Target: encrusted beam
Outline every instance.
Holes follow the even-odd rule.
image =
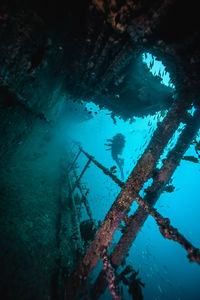
[[[135,199],[145,183],[152,175],[155,168],[156,164],[169,140],[179,125],[189,106],[188,101],[176,102],[169,111],[162,123],[159,123],[157,128],[147,148],[130,175],[127,181],[112,206],[101,225],[100,229],[96,233],[95,238],[91,243],[82,259],[76,269],[71,276],[68,282],[67,287],[66,299],[75,299],[79,292],[82,285],[96,265],[99,260],[100,260],[102,249],[108,246],[112,239],[115,231],[126,215],[132,203]]]
[[[90,155],[85,151],[81,148],[79,148],[86,156],[87,157],[99,168],[103,171],[103,173],[111,178],[118,186],[122,188],[124,185],[124,183],[120,180],[118,179],[116,175],[115,175],[110,171],[109,170],[109,169],[105,167],[100,163],[92,156]]]
[[[177,229],[173,227],[170,223],[170,221],[168,218],[164,218],[155,208],[151,208],[149,204],[140,197],[136,197],[136,200],[139,205],[150,215],[154,218],[159,227],[159,229],[164,238],[170,239],[177,242],[181,245],[182,245],[184,249],[188,252],[188,257],[191,262],[196,262],[200,265],[200,250],[194,247],[183,235],[179,233]]]
[[[179,138],[176,145],[169,153],[166,160],[164,162],[162,167],[159,171],[153,183],[146,191],[146,195],[143,200],[148,204],[150,209],[154,206],[163,190],[165,186],[169,181],[176,168],[179,164],[183,155],[191,144],[197,133],[199,129],[200,125],[200,111],[199,109],[195,112],[194,116],[189,119],[186,127]],[[129,217],[128,221],[128,225],[125,232],[116,246],[111,256],[111,264],[117,268],[125,257],[129,250],[131,246],[144,224],[149,214],[143,207],[144,206],[139,206],[135,213]],[[91,291],[92,299],[97,300],[100,295],[104,293],[107,286],[107,283],[105,279],[105,273],[103,269],[99,275],[93,286]],[[189,252],[189,258],[193,261],[196,259],[199,264],[199,258],[198,249],[195,248],[189,243],[181,236],[179,240],[184,242],[180,243],[186,246]],[[161,229],[165,227],[161,227]]]

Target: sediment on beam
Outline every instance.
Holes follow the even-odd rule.
[[[162,167],[159,171],[156,178],[153,183],[146,191],[146,195],[144,199],[152,208],[157,201],[165,186],[168,183],[176,168],[179,164],[183,155],[191,144],[193,140],[197,134],[200,126],[200,110],[198,109],[194,114],[193,118],[190,118],[177,143],[174,148],[170,151],[165,160]],[[146,220],[149,214],[144,210],[142,206],[139,206],[135,213],[129,217],[128,224],[125,232],[116,246],[115,249],[111,255],[111,264],[117,268],[125,257]],[[105,278],[105,276],[103,269],[99,275],[93,286],[91,291],[92,299],[97,300],[101,294],[105,292],[107,285]],[[196,255],[198,252],[196,250]]]
[[[163,122],[159,124],[149,144],[144,153],[131,173],[121,192],[119,194],[105,218],[100,228],[96,233],[95,238],[91,243],[81,261],[67,283],[67,288],[66,299],[76,299],[76,297],[79,293],[81,287],[100,259],[102,250],[103,248],[107,247],[113,238],[113,235],[116,230],[128,211],[132,203],[135,199],[146,181],[151,177],[156,164],[168,142],[174,133],[183,117],[185,115],[190,103],[182,102],[175,103],[169,111]]]

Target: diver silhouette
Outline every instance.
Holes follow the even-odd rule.
[[[111,139],[107,139],[107,142],[109,142],[104,144],[104,145],[110,147],[105,151],[111,151],[111,155],[113,159],[116,163],[120,170],[122,181],[124,178],[123,167],[124,163],[124,159],[119,157],[120,154],[121,156],[125,143],[125,138],[123,134],[118,133]]]

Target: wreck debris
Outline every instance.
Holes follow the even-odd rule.
[[[189,121],[182,133],[174,148],[169,153],[166,160],[164,162],[162,168],[158,172],[156,177],[152,185],[146,190],[146,194],[144,200],[152,207],[154,206],[165,186],[169,181],[177,166],[180,162],[182,157],[192,142],[198,131],[200,126],[200,110],[198,109],[195,113],[193,118]],[[142,206],[139,206],[135,213],[129,217],[127,226],[125,232],[116,246],[114,250],[111,255],[111,262],[113,266],[118,267],[123,260],[146,220],[149,214],[144,210]],[[101,271],[93,286],[91,291],[93,299],[98,299],[99,296],[105,292],[106,286],[106,282],[104,278],[104,271]],[[198,249],[197,251],[193,250],[194,255],[198,254]],[[187,249],[190,251],[190,247]]]
[[[132,203],[137,196],[143,185],[151,176],[158,160],[169,140],[172,136],[174,132],[178,127],[188,108],[189,104],[186,98],[184,102],[180,101],[176,102],[169,111],[162,123],[159,123],[157,128],[147,148],[130,175],[128,179],[101,225],[100,229],[96,232],[95,238],[87,249],[85,254],[74,272],[69,279],[67,290],[69,299],[74,299],[79,292],[79,290],[84,282],[83,282],[82,278],[86,279],[96,265],[100,258],[102,247],[107,247],[113,237],[115,231],[127,213]]]
[[[164,237],[175,241],[179,243],[185,248],[188,253],[188,257],[191,262],[196,262],[200,265],[200,250],[194,247],[183,235],[179,233],[177,229],[170,225],[170,221],[168,218],[164,218],[160,213],[158,213],[156,209],[149,206],[149,204],[140,197],[135,198],[138,204],[150,215],[154,218],[158,225],[161,233]]]
[[[70,199],[69,203],[71,203],[72,215],[73,220],[74,234],[74,239],[76,240],[77,248],[80,254],[81,253],[83,252],[83,248],[80,229],[79,223],[79,219],[77,210],[74,197],[72,196],[73,192],[72,191],[72,187],[70,179],[67,173],[66,177],[68,184],[69,188],[69,192],[68,197]]]
[[[82,185],[81,184],[81,180],[85,172],[89,166],[91,161],[90,157],[80,174],[78,177],[76,170],[76,162],[78,158],[81,153],[80,149],[75,157],[75,158],[71,164],[68,168],[66,174],[69,187],[69,193],[68,198],[72,199],[71,200],[72,206],[72,214],[74,219],[73,223],[74,225],[75,233],[74,235],[77,242],[78,249],[80,254],[83,253],[83,247],[81,229],[81,223],[79,226],[80,220],[80,216],[81,206],[82,202],[85,206],[86,210],[91,222],[93,230],[97,229],[96,228],[94,220],[92,216],[92,214],[88,201],[86,197],[88,193],[89,190],[87,188],[85,194],[84,194]],[[72,170],[75,179],[75,183],[73,184],[71,183],[69,175]],[[81,199],[77,193],[74,197],[73,192],[77,187],[81,195]],[[78,204],[76,203],[76,199],[78,199]]]
[[[117,178],[117,176],[112,173],[109,169],[105,167],[100,163],[96,160],[95,159],[94,157],[90,155],[79,146],[80,151],[85,154],[88,158],[89,159],[99,168],[104,172],[104,174],[109,176],[119,187],[123,187],[124,185],[124,183],[120,180]]]
[[[91,159],[89,158],[79,177],[78,177],[71,190],[70,195],[72,195],[75,189],[79,184],[82,177],[89,166],[89,165],[91,161]]]
[[[117,289],[115,279],[114,271],[110,263],[109,258],[108,252],[106,248],[104,248],[102,252],[102,254],[103,268],[106,275],[106,278],[109,286],[109,290],[112,295],[114,300],[119,300],[121,299],[118,294],[117,291]]]
[[[73,168],[74,177],[75,177],[77,184],[77,186],[80,192],[82,197],[81,201],[84,203],[88,216],[90,220],[93,224],[93,225],[95,228],[95,224],[94,219],[93,219],[91,210],[86,196],[87,196],[88,192],[88,189],[85,194],[84,194],[79,181],[78,180],[78,176],[77,176],[75,168]]]
[[[80,149],[76,156],[74,160],[71,165],[67,170],[68,173],[74,168],[75,164],[81,153],[81,151]]]

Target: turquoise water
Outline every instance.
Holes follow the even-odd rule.
[[[132,265],[135,270],[139,270],[139,276],[145,285],[143,289],[144,300],[151,300],[168,299],[175,300],[196,300],[200,299],[200,267],[195,263],[190,263],[186,256],[187,252],[177,243],[163,238],[154,220],[150,215],[130,250],[126,263]],[[80,142],[84,150],[86,151],[106,167],[111,167],[116,164],[113,160],[109,151],[105,148],[106,139],[112,138],[116,133],[122,133],[126,139],[126,143],[123,152],[125,181],[136,164],[138,159],[143,153],[151,138],[153,133],[157,126],[157,122],[162,121],[167,111],[158,112],[153,116],[147,116],[143,118],[135,118],[125,121],[117,117],[115,125],[108,111],[104,109],[100,110],[94,103],[85,103],[86,107],[92,111],[93,118],[85,122],[74,125],[70,136],[75,140]],[[195,247],[200,248],[200,225],[199,221],[200,209],[199,183],[200,173],[200,165],[192,162],[182,160],[174,174],[172,183],[175,187],[174,192],[170,193],[164,192],[155,206],[164,217],[169,217],[172,225],[178,229]],[[88,198],[94,219],[102,221],[119,193],[120,189],[115,183],[93,164],[91,164],[81,181],[89,188]],[[161,74],[164,84],[174,87],[170,80],[169,74],[163,71],[164,67],[161,62],[151,62],[155,60],[150,54],[146,54],[143,58],[154,74]],[[182,124],[169,144],[166,153],[174,146],[185,124]],[[87,161],[86,157],[82,153],[77,162],[79,166],[78,172],[80,173]],[[188,150],[186,155],[195,155],[193,144]],[[117,231],[114,238],[113,247],[120,237],[121,233]],[[100,299],[113,299],[108,291]],[[82,211],[82,220],[87,219],[88,217],[84,208]],[[131,209],[131,213],[138,207],[135,202]],[[126,299],[132,299],[132,297],[125,291],[125,295]],[[116,174],[120,179],[120,173],[118,169]],[[93,272],[93,276],[96,276],[97,270]],[[101,268],[101,263],[98,268]],[[74,148],[74,155],[76,151]]]

